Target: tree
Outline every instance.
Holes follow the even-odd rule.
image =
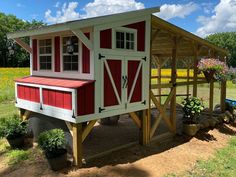
[[[16,31],[23,30],[31,28],[35,28],[40,27],[45,25],[42,21],[38,21],[34,20],[32,22],[24,21],[20,19],[13,15],[5,15],[4,13],[0,13],[0,67],[22,67],[29,66],[29,54],[23,49],[19,46],[18,45],[14,45],[14,51],[15,51],[13,55],[10,55],[8,48],[9,48],[9,43],[14,41],[8,40],[6,35],[7,33]],[[22,40],[29,44],[29,38],[25,38]]]
[[[216,45],[223,48],[227,49],[229,51],[228,64],[231,66],[236,67],[236,32],[224,32],[222,33],[218,33],[207,36],[206,39],[207,40]]]

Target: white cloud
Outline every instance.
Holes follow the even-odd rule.
[[[70,4],[69,2],[67,6],[67,3],[64,3],[62,6],[61,10],[59,10],[56,12],[56,16],[53,17],[51,14],[52,13],[51,10],[48,9],[45,13],[46,22],[51,23],[61,23],[67,21],[75,20],[79,18],[80,18],[80,15],[77,11],[76,13],[76,9],[78,6],[78,2],[70,2]]]
[[[82,15],[76,10],[78,6],[78,2],[70,2],[67,6],[67,2],[62,5],[62,8],[57,11],[55,16],[52,15],[52,11],[49,9],[45,12],[45,16],[46,22],[51,23],[60,23],[62,22],[74,20],[82,18],[86,18],[105,15],[117,13],[134,10],[142,9],[144,8],[144,4],[135,0],[94,0],[94,1],[87,4],[85,6],[83,9],[86,12]],[[58,1],[53,7],[60,8],[60,4]]]
[[[54,6],[55,8],[59,8],[61,3],[60,2],[56,2],[56,4]]]
[[[204,37],[210,34],[219,32],[236,31],[236,0],[221,0],[220,3],[215,6],[213,15],[209,17],[205,16],[199,16],[197,20],[202,26],[201,27],[197,29],[196,34],[202,37]]]
[[[20,8],[20,7],[24,7],[26,6],[20,3],[17,3],[16,6]]]
[[[186,4],[165,4],[160,7],[160,12],[155,14],[156,15],[161,18],[168,20],[172,18],[178,17],[180,18],[184,18],[189,15],[193,12],[197,10],[199,7],[198,5],[192,2],[190,2]]]
[[[201,5],[203,9],[204,13],[209,14],[213,12],[214,4],[212,3],[202,3]]]
[[[90,17],[100,16],[105,15],[117,13],[128,11],[143,9],[144,8],[144,4],[140,2],[136,2],[135,0],[94,0],[94,2],[91,2],[87,4],[84,8],[84,10],[86,13],[84,16],[85,18]]]

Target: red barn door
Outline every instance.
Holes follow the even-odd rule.
[[[128,80],[127,89],[127,104],[130,105],[134,103],[138,103],[142,102],[143,83],[143,75],[142,77],[143,71],[143,64],[142,60],[138,59],[134,59],[130,60],[126,60],[127,64],[127,76]]]
[[[102,73],[102,81],[101,85],[102,97],[102,107],[101,107],[99,112],[103,111],[107,111],[109,110],[122,108],[124,106],[122,96],[123,98],[122,85],[122,74],[124,69],[123,66],[123,62],[122,58],[114,56],[110,57],[107,57],[103,59],[102,60],[102,65],[101,69]]]

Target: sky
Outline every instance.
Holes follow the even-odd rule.
[[[159,6],[161,12],[154,14],[176,25],[201,37],[204,37],[210,34],[219,32],[236,31],[236,0],[163,0],[0,0],[0,12],[8,14],[12,14],[26,21],[31,21],[34,19],[42,21],[48,24],[53,24],[73,20],[98,16],[146,8]]]

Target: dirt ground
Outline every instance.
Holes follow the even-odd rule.
[[[178,174],[184,171],[192,169],[196,162],[200,159],[207,159],[213,156],[216,150],[225,146],[230,138],[232,136],[236,134],[236,125],[222,125],[219,127],[212,130],[199,132],[197,136],[193,138],[189,138],[184,136],[175,136],[171,141],[165,142],[156,142],[146,147],[138,145],[108,155],[101,158],[95,159],[89,162],[81,169],[71,168],[63,170],[59,172],[53,172],[49,170],[45,159],[41,156],[36,157],[37,160],[24,162],[13,167],[9,167],[3,163],[1,154],[0,157],[0,176],[15,177],[48,176],[65,176],[88,177],[157,177],[172,173]]]

